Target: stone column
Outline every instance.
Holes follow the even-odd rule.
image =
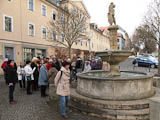
[[[111,32],[109,32],[110,36],[109,40],[110,38],[110,49],[112,50],[116,50],[114,51],[118,50],[117,37],[117,30],[119,29],[117,25],[113,25],[115,26],[109,26],[108,30]]]
[[[160,77],[154,77],[154,86],[160,88]]]
[[[155,98],[151,98],[150,101],[150,120],[160,120],[160,97],[153,97]]]

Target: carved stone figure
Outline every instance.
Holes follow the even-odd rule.
[[[108,17],[108,21],[111,26],[113,24],[116,25],[115,14],[115,9],[114,11],[115,6],[113,2],[112,2],[109,7]]]

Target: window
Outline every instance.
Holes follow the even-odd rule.
[[[52,14],[53,20],[56,20],[56,11],[53,10]]]
[[[32,11],[34,11],[34,0],[28,0],[28,9]]]
[[[77,27],[77,24],[75,23],[74,28],[76,31]]]
[[[9,59],[10,60],[15,60],[15,58],[14,47],[10,47],[6,46],[4,48],[4,57]]]
[[[31,48],[23,48],[23,60],[25,61],[32,60],[32,59],[34,56],[35,50]]]
[[[92,48],[94,48],[94,44],[92,42]]]
[[[13,32],[13,17],[8,16],[4,15],[4,21],[3,19],[4,23],[3,22],[4,25],[4,31],[11,32]]]
[[[53,31],[53,40],[54,40],[58,39],[56,37],[56,33],[57,32]]]
[[[35,25],[31,23],[29,23],[28,26],[28,35],[30,36],[34,36],[35,34]]]
[[[46,39],[47,37],[47,31],[45,27],[42,27],[42,39]]]
[[[81,46],[83,46],[83,41],[81,41]]]
[[[80,25],[80,32],[83,32],[82,27],[82,25]]]
[[[42,16],[46,16],[46,12],[47,10],[46,5],[42,5]]]
[[[74,8],[74,10],[73,10],[76,15],[78,12],[78,8]]]
[[[62,14],[61,17],[61,22],[63,25],[65,21],[64,18],[64,14]]]
[[[86,40],[86,48],[88,44],[88,43]]]
[[[65,37],[63,33],[62,34],[62,42],[64,42],[64,37]]]

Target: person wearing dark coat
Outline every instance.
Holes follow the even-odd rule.
[[[56,68],[59,72],[62,66],[62,58],[58,58],[58,60],[56,62]]]
[[[38,62],[38,58],[35,58],[35,56],[32,60],[31,67],[32,69],[35,68],[35,70],[33,74],[34,80],[32,82],[32,89],[36,91],[37,89],[38,91],[38,83],[39,75],[39,71],[37,63]]]
[[[93,58],[90,64],[91,66],[91,70],[96,70],[96,62]]]
[[[9,100],[10,104],[16,104],[16,101],[14,101],[14,94],[15,84],[16,84],[18,80],[17,75],[17,71],[15,67],[15,64],[13,60],[9,60],[7,64],[8,64],[7,71],[7,83],[9,87]]]
[[[83,61],[82,60],[79,56],[76,62],[76,69],[77,73],[83,72],[82,71]]]

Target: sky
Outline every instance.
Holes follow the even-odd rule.
[[[115,11],[115,15],[117,24],[127,31],[129,35],[132,35],[136,27],[141,23],[142,23],[143,19],[144,16],[148,9],[148,7],[149,3],[153,0],[83,0],[84,3],[91,17],[91,22],[94,23],[98,24],[99,27],[104,26],[108,26],[108,20],[107,16],[109,4],[113,1],[116,6]]]

